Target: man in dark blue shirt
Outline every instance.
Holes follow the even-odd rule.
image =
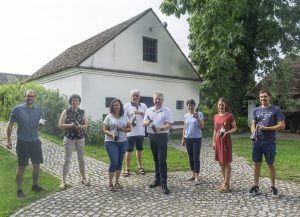
[[[271,183],[271,191],[273,196],[278,196],[278,191],[275,185],[275,170],[274,163],[276,152],[276,131],[285,129],[285,119],[281,109],[277,106],[270,104],[271,94],[268,90],[261,90],[259,93],[259,97],[261,105],[253,110],[253,118],[251,128],[252,135],[254,135],[252,139],[253,140],[252,149],[252,159],[255,163],[254,170],[254,186],[249,190],[249,194],[254,195],[259,194],[259,189],[258,185],[262,160],[262,156],[264,155],[268,166],[270,175]]]
[[[12,147],[11,135],[14,123],[17,122],[18,126],[17,133],[17,142],[16,149],[18,160],[18,166],[16,174],[17,194],[18,199],[26,197],[22,190],[22,186],[23,176],[25,169],[29,162],[30,157],[32,164],[32,191],[38,192],[44,190],[38,184],[38,180],[40,163],[43,163],[43,158],[41,146],[41,141],[39,140],[38,133],[39,125],[44,123],[42,116],[42,112],[40,107],[34,105],[36,94],[34,90],[28,90],[25,94],[25,103],[17,106],[12,110],[10,118],[8,123],[7,130],[7,148],[11,149]]]

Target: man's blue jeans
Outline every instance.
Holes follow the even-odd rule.
[[[109,172],[114,172],[117,170],[121,170],[122,168],[122,164],[125,152],[126,152],[128,145],[128,144],[127,140],[123,142],[105,141],[106,150],[107,150],[111,162],[109,166]]]

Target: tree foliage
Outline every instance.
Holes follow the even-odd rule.
[[[272,73],[265,77],[266,78],[262,80],[262,86],[264,89],[268,89],[272,94],[272,103],[277,105],[281,107],[282,108],[286,108],[291,105],[295,104],[295,100],[291,97],[291,91],[290,85],[292,80],[295,73],[296,72],[292,71],[290,63],[286,61],[282,61],[281,63],[276,66],[272,72]]]
[[[189,44],[191,52],[189,57],[203,79],[204,80],[200,92],[207,104],[212,106],[219,97],[223,96],[228,98],[234,113],[241,114],[246,93],[255,83],[255,75],[259,76],[272,72],[278,65],[280,61],[280,54],[294,56],[299,52],[300,42],[300,0],[164,0],[161,6],[162,12],[168,15],[174,14],[178,17],[183,14],[189,13],[189,17],[188,21],[190,26]]]

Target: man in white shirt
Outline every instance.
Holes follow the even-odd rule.
[[[144,138],[145,134],[145,130],[143,124],[144,115],[146,111],[147,107],[144,103],[140,103],[140,91],[136,89],[134,89],[130,91],[131,102],[124,105],[124,109],[125,113],[129,119],[131,124],[131,131],[127,134],[128,142],[128,148],[125,157],[125,165],[124,176],[127,177],[130,175],[130,166],[131,158],[134,147],[135,144],[136,148],[136,154],[139,174],[143,175],[146,173],[145,172],[142,166],[142,155]]]
[[[155,165],[155,181],[149,185],[150,188],[154,188],[160,186],[161,186],[164,194],[169,194],[169,190],[167,186],[167,165],[166,161],[167,157],[167,150],[168,136],[169,130],[173,121],[173,117],[170,109],[166,107],[162,106],[164,97],[162,93],[155,93],[153,96],[153,100],[154,106],[147,109],[144,118],[144,126],[147,126],[147,130],[149,138],[150,145]]]

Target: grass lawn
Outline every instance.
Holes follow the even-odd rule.
[[[16,156],[12,154],[1,146],[0,149],[0,184],[0,217],[5,217],[15,212],[22,207],[26,206],[50,194],[59,190],[59,179],[45,172],[41,171],[39,181],[40,185],[48,189],[48,192],[35,193],[31,192],[31,186],[32,182],[31,173],[31,168],[32,167],[28,166],[25,172],[23,180],[23,190],[26,195],[26,199],[17,199],[16,194],[15,173],[16,175],[17,161]]]
[[[277,144],[276,150],[277,154],[275,159],[276,173],[276,178],[281,180],[285,180],[292,181],[300,183],[300,145],[299,141],[293,140],[280,139]],[[252,146],[251,142],[249,138],[241,138],[237,139],[233,139],[233,152],[239,156],[243,157],[247,160],[250,165],[253,165],[251,154]],[[261,172],[261,176],[269,177],[269,173],[264,157],[263,160]]]
[[[184,152],[176,149],[172,147],[168,147],[168,155],[167,159],[168,171],[186,171],[190,170],[188,161],[188,157],[187,153]],[[107,152],[105,148],[105,146],[91,146],[87,145],[89,146],[85,146],[85,149],[86,155],[90,157],[104,162],[109,164],[109,160]],[[145,138],[142,163],[144,168],[146,172],[154,172],[154,163],[149,143],[147,138]],[[133,171],[137,171],[137,161],[135,151],[132,153],[131,166],[131,170]],[[124,166],[124,161],[123,163],[123,168]]]
[[[168,147],[168,157],[167,159],[168,171],[186,171],[190,170],[189,165],[188,157],[187,153],[179,150],[172,147]],[[85,145],[85,155],[94,159],[102,161],[108,164],[110,163],[107,152],[104,145],[90,146],[92,145]],[[154,172],[154,163],[148,140],[148,138],[145,138],[144,146],[142,163],[144,168],[146,172]],[[41,136],[46,139],[62,146],[62,139],[52,135],[44,134],[46,133],[41,133]],[[131,168],[132,171],[137,171],[137,163],[135,151],[132,153]],[[123,164],[124,166],[124,161]]]

